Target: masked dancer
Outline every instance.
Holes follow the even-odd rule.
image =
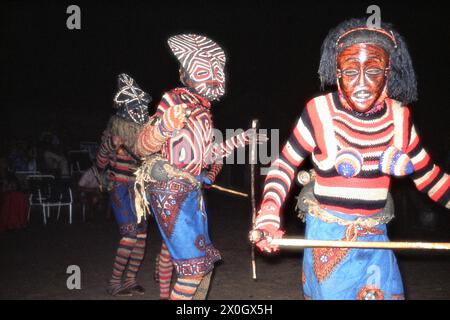
[[[111,116],[107,128],[104,132],[101,145],[97,157],[97,165],[100,170],[106,171],[110,181],[109,193],[112,207],[121,237],[113,265],[113,270],[107,292],[114,296],[129,296],[133,294],[144,295],[145,289],[137,283],[136,277],[144,257],[147,234],[147,226],[145,220],[138,224],[134,204],[134,184],[135,178],[134,173],[138,166],[138,162],[133,155],[136,151],[136,141],[138,134],[144,125],[149,121],[148,106],[152,99],[149,94],[143,91],[131,77],[125,74],[120,74],[118,78],[118,91],[114,98],[115,115]]]
[[[150,179],[146,186],[146,195],[156,218],[163,240],[162,250],[159,259],[159,274],[161,299],[169,299],[169,289],[173,265],[175,268],[177,279],[170,293],[170,299],[192,299],[201,282],[202,292],[206,292],[215,262],[221,259],[220,252],[212,245],[208,232],[208,221],[201,189],[204,185],[213,183],[222,166],[222,158],[231,154],[235,148],[246,146],[253,137],[262,142],[266,137],[252,135],[257,133],[250,129],[235,136],[220,144],[213,142],[213,124],[211,110],[211,102],[219,99],[225,92],[225,75],[224,70],[226,58],[223,49],[215,42],[204,36],[192,34],[183,34],[171,37],[168,41],[171,50],[180,63],[180,80],[184,86],[166,92],[159,103],[156,114],[157,121],[146,126],[140,135],[138,142],[138,148],[141,155],[149,155],[159,151],[161,156],[170,166],[164,165],[164,177]],[[144,165],[138,174],[142,178],[148,170],[152,176],[157,170],[151,170]],[[150,161],[153,165],[158,161]],[[205,299],[204,295],[197,299]]]
[[[415,74],[404,39],[388,24],[381,24],[381,28],[368,28],[364,19],[352,19],[342,23],[330,32],[323,43],[319,71],[322,86],[337,85],[337,91],[316,97],[308,102],[279,158],[272,163],[272,168],[265,181],[262,203],[256,221],[256,228],[273,238],[280,238],[284,234],[280,229],[280,213],[297,169],[310,153],[316,176],[313,191],[316,200],[307,211],[305,239],[332,240],[389,241],[386,232],[386,221],[380,213],[385,206],[391,178],[408,175],[412,178],[418,190],[428,194],[431,199],[450,208],[450,178],[439,166],[435,165],[422,145],[412,120],[408,105],[417,99]],[[335,248],[309,248],[304,250],[302,279],[304,296],[308,299],[404,299],[404,289],[395,256],[391,250]],[[271,252],[280,250],[264,238],[256,244],[261,250]],[[374,282],[374,272],[377,276]]]

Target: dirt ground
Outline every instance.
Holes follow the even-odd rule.
[[[154,261],[161,242],[155,222],[150,223],[146,255],[138,280],[147,290],[144,296],[128,298],[113,298],[106,294],[105,288],[111,272],[112,262],[119,236],[115,222],[111,217],[107,218],[105,212],[89,212],[86,222],[82,222],[79,210],[75,207],[74,223],[69,226],[67,215],[63,213],[60,220],[56,221],[56,214],[53,214],[47,226],[42,226],[42,219],[39,211],[32,211],[30,226],[23,230],[0,233],[0,250],[2,257],[0,264],[0,299],[159,299],[158,287],[153,278],[155,265]],[[301,251],[286,251],[276,256],[257,256],[257,269],[258,279],[255,283],[251,278],[250,247],[246,237],[250,226],[250,208],[249,201],[209,191],[207,193],[211,237],[215,245],[222,253],[223,261],[216,267],[208,299],[216,300],[243,299],[250,300],[254,299],[271,300],[284,299],[288,300],[303,299],[300,285]],[[402,273],[408,299],[450,299],[450,253],[434,252],[421,253],[408,251],[397,254]],[[69,265],[78,265],[81,269],[81,290],[67,290],[66,282],[69,275],[65,271]],[[287,231],[291,235],[302,235],[302,224],[296,219],[292,218]],[[436,239],[445,240],[441,234],[449,234],[447,226],[443,232],[432,236]]]

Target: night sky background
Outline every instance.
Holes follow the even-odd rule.
[[[227,92],[222,101],[213,105],[214,124],[219,128],[248,128],[252,118],[260,118],[261,128],[279,128],[281,141],[285,141],[306,102],[321,92],[317,73],[321,44],[329,30],[343,20],[353,17],[367,17],[366,8],[372,4],[380,5],[382,20],[393,24],[405,38],[409,46],[418,79],[419,101],[411,105],[416,125],[424,143],[436,161],[447,167],[450,138],[449,120],[450,30],[446,11],[439,7],[439,2],[425,1],[416,4],[397,0],[394,4],[381,1],[315,1],[311,2],[289,1],[135,1],[10,1],[1,3],[0,35],[1,87],[1,144],[3,151],[12,138],[35,140],[43,130],[52,130],[61,138],[66,149],[78,148],[79,140],[98,141],[108,118],[112,113],[112,99],[117,87],[117,75],[122,72],[130,74],[154,99],[150,107],[151,114],[165,91],[180,85],[178,78],[178,63],[171,53],[166,41],[171,35],[188,32],[204,34],[218,42],[227,52]],[[66,7],[75,3],[81,7],[81,30],[68,30]]]

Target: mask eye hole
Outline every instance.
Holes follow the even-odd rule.
[[[358,75],[360,73],[357,70],[353,69],[345,69],[347,70],[343,70],[342,73],[344,76],[353,77]]]
[[[202,69],[200,69],[196,71],[194,75],[194,80],[198,81],[202,81],[208,79],[210,76],[210,72],[208,70]]]
[[[376,68],[371,68],[366,70],[366,74],[371,75],[379,75],[383,73],[382,69]]]

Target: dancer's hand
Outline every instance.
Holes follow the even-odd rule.
[[[269,227],[265,227],[262,229],[255,229],[250,232],[249,237],[251,242],[254,242],[260,251],[270,253],[279,252],[279,246],[271,244],[272,239],[281,239],[285,232],[281,230]]]
[[[162,116],[162,122],[161,122],[164,129],[170,132],[181,129],[184,127],[186,118],[187,118],[186,111],[188,107],[186,104],[179,104],[171,107],[164,112]]]
[[[203,187],[208,188],[213,184],[213,182],[208,176],[208,171],[204,170],[203,169],[199,176],[195,177],[197,178],[195,179],[203,185]]]
[[[255,222],[255,229],[250,232],[250,240],[255,243],[259,250],[270,253],[279,251],[279,247],[275,245],[271,245],[270,243],[272,239],[280,239],[284,235],[284,231],[280,230],[280,225],[279,210],[273,202],[269,201],[262,204],[262,205]]]

